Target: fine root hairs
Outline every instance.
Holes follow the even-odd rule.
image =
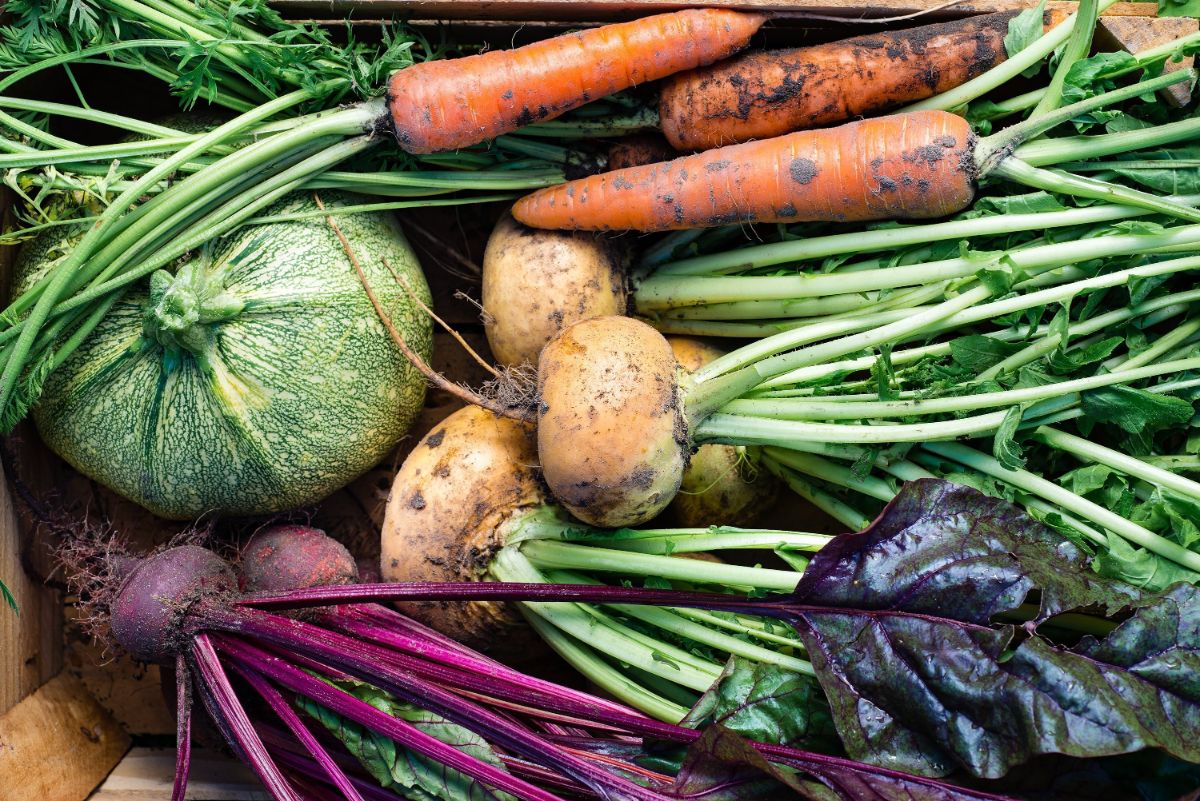
[[[338,238],[348,258],[353,266],[378,317],[401,353],[432,385],[449,393],[467,403],[485,408],[498,415],[522,421],[532,421],[534,417],[532,408],[509,408],[466,387],[451,381],[435,370],[418,354],[408,344],[393,323],[375,294],[351,245],[332,215],[327,214],[325,220]],[[314,201],[323,212],[325,207],[318,194],[314,193]]]

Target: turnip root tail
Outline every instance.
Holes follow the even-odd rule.
[[[679,490],[689,451],[687,426],[681,405],[676,362],[668,341],[648,324],[626,317],[603,317],[582,321],[565,329],[545,346],[539,362],[538,450],[546,483],[560,503],[581,520],[602,527],[630,526],[647,521],[663,510]]]
[[[483,581],[493,556],[504,544],[503,525],[514,512],[546,502],[536,471],[537,459],[531,427],[471,405],[457,411],[436,427],[414,448],[396,475],[386,509],[381,538],[381,575],[385,582],[414,581]],[[416,602],[402,605],[404,613],[470,646],[487,649],[499,655],[527,656],[537,639],[514,610],[499,602],[454,603]]]

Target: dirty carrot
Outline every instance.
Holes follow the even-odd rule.
[[[1093,97],[977,140],[967,120],[944,111],[924,110],[859,121],[824,130],[807,131],[719,148],[661,163],[618,170],[540,190],[516,202],[513,217],[531,227],[579,230],[625,230],[656,231],[715,226],[738,222],[853,221],[936,218],[961,211],[973,201],[979,181],[990,176],[1045,189],[1048,182],[1064,193],[1133,204],[1192,220],[1195,210],[1170,207],[1146,193],[1062,173],[1037,169],[1010,155],[1016,145],[1082,113],[1121,102],[1192,76],[1181,70]]]
[[[841,122],[933,96],[966,82],[1006,59],[1004,37],[1016,12],[1003,12],[897,31],[879,33],[808,47],[749,53],[708,67],[679,74],[664,82],[659,102],[662,131],[678,150],[702,150]],[[1067,18],[1064,10],[1044,13],[1044,28],[1050,29]]]
[[[450,150],[480,142],[530,124],[551,119],[569,110],[631,86],[711,63],[739,51],[766,20],[767,16],[715,9],[691,9],[559,36],[507,51],[493,51],[452,60],[425,62],[393,74],[388,86],[388,103],[391,121],[400,147],[413,154]]]

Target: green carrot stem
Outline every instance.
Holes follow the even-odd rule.
[[[1005,315],[1044,304],[1064,301],[1080,293],[1124,284],[1133,279],[1177,273],[1200,268],[1200,256],[1192,256],[1144,265],[1095,276],[1091,278],[964,309],[959,309],[953,314],[940,318],[936,330],[929,324],[921,325],[906,333],[897,333],[893,341],[916,331],[944,330]],[[813,361],[810,352],[828,345],[831,351],[852,352],[836,344],[848,340],[863,341],[855,338],[869,338],[872,332],[867,333],[773,357],[771,361],[780,360],[789,369],[785,372],[775,371],[759,385],[759,389],[767,389],[796,383],[802,380],[812,380],[813,372],[804,373],[797,369],[807,365],[826,371],[830,365],[818,365],[822,360]],[[934,345],[932,350],[914,349],[914,353],[925,355],[939,352],[939,345]],[[874,363],[874,358],[853,363],[869,366]],[[1072,244],[1082,247],[1088,240]],[[869,347],[876,343],[866,343],[859,347]],[[894,352],[892,359],[895,364],[898,356]],[[1174,229],[1181,232],[1187,228]],[[818,371],[815,375],[826,374]]]
[[[773,446],[763,447],[764,456],[782,466],[836,485],[852,489],[879,500],[889,501],[895,496],[895,489],[889,483],[871,475],[858,476],[849,468],[809,453],[804,453]]]
[[[261,225],[328,217],[417,208],[446,207],[470,204],[510,201],[519,196],[512,193],[461,197],[444,199],[425,199],[406,201],[372,203],[330,207],[323,211],[300,212],[254,217],[245,220],[244,225]]]
[[[0,373],[0,415],[5,416],[6,429],[17,421],[10,416],[10,405],[35,337],[77,269],[87,261],[99,248],[109,223],[119,226],[118,217],[136,198],[137,187],[154,185],[179,164],[184,163],[213,144],[218,143],[261,120],[311,98],[310,91],[301,90],[272,101],[213,130],[149,171],[130,189],[123,193],[105,211],[98,222],[80,241],[59,267],[48,277],[46,290],[34,306],[25,322],[26,326],[17,340]]]
[[[1139,457],[1143,462],[1165,470],[1176,471],[1195,471],[1200,470],[1200,455],[1188,454],[1178,454],[1174,455],[1151,455]]]
[[[718,649],[724,652],[767,664],[772,664],[807,675],[815,675],[809,662],[715,631],[709,626],[699,624],[689,615],[680,614],[676,609],[665,607],[651,607],[635,604],[608,604],[607,606],[627,616],[650,624],[662,630]],[[544,572],[545,579],[555,583],[571,583],[595,585],[599,586],[603,583],[587,575],[571,571],[549,570]],[[797,638],[779,638],[785,647],[803,651],[803,645]],[[747,626],[736,626],[735,630],[747,630]]]
[[[798,577],[795,572],[679,559],[668,556],[622,551],[543,540],[525,541],[519,545],[521,554],[538,568],[547,568],[609,572],[642,576],[654,576],[666,579],[789,592],[794,589]]]
[[[664,265],[654,271],[654,276],[715,275],[817,259],[840,254],[876,251],[892,251],[922,243],[998,235],[1021,231],[1103,223],[1145,216],[1151,213],[1143,208],[1124,205],[1102,205],[1051,212],[994,215],[987,217],[811,237],[748,247],[687,259]],[[1193,206],[1200,205],[1200,195],[1172,196],[1171,201]],[[1039,164],[1025,157],[1022,148],[1016,155],[1028,163]],[[1200,136],[1200,124],[1196,124],[1194,133]]]
[[[870,523],[871,518],[855,509],[840,499],[809,482],[796,473],[771,460],[765,460],[765,464],[770,472],[782,481],[795,493],[832,518],[843,524],[850,531],[860,531]]]
[[[958,443],[933,442],[922,445],[923,450],[959,463],[1030,493],[1096,524],[1133,543],[1192,570],[1200,570],[1200,553],[1193,552],[1051,482],[1024,470],[1011,470],[1004,467],[996,460]]]
[[[1010,156],[998,164],[990,175],[1035,188],[1101,201],[1136,206],[1150,211],[1200,223],[1200,211],[1153,194],[1111,183],[1068,173],[1061,170],[1043,170]]]
[[[738,399],[722,407],[722,412],[732,415],[783,420],[861,420],[951,413],[1010,406],[1066,396],[1116,384],[1123,384],[1161,375],[1200,369],[1200,357],[1133,367],[1126,371],[1106,373],[1037,386],[992,392],[935,398],[918,398],[907,400],[848,402],[800,399]]]
[[[638,290],[639,309],[644,311],[730,301],[810,298],[913,286],[974,276],[980,270],[995,263],[992,256],[966,256],[919,264],[850,273],[804,274],[781,276],[726,276],[696,277],[655,276],[645,281]],[[1008,251],[1007,258],[1015,268],[1028,272],[1078,263],[1091,259],[1143,253],[1159,248],[1195,244],[1200,225],[1174,227],[1155,234],[1116,234]],[[710,364],[698,373],[706,378],[721,371]],[[735,360],[731,355],[719,360],[722,367]]]
[[[1093,33],[1097,22],[1099,9],[1096,0],[1079,0],[1077,14],[1078,18],[1063,50],[1062,55],[1043,96],[1030,114],[1027,119],[1036,120],[1057,109],[1060,105],[1067,75],[1074,64],[1087,55],[1091,47]]]
[[[1067,19],[1044,34],[1027,47],[995,67],[953,89],[930,98],[905,107],[902,111],[911,111],[925,109],[953,110],[970,102],[1017,77],[1023,72],[1046,58],[1069,38],[1079,18],[1079,14],[1072,14]],[[1099,0],[1097,7],[1100,12],[1113,4],[1116,0]]]
[[[1048,426],[1040,426],[1032,432],[1033,438],[1059,450],[1068,453],[1086,463],[1096,462],[1118,470],[1130,476],[1164,487],[1185,497],[1200,501],[1200,483],[1175,474],[1145,461]]]
[[[662,333],[688,336],[703,337],[741,338],[754,339],[773,335],[805,324],[800,320],[767,321],[751,322],[729,322],[702,320],[690,320],[667,318],[658,318],[652,321],[654,326]]]
[[[521,605],[548,622],[600,652],[653,674],[668,677],[671,681],[701,692],[707,689],[719,675],[720,667],[714,664],[702,669],[699,660],[666,643],[657,643],[644,635],[619,624],[586,604],[535,602],[525,602]],[[544,583],[546,579],[535,566],[512,549],[506,548],[497,554],[489,569],[500,580],[527,583]]]
[[[1033,166],[1044,166],[1070,160],[1088,160],[1131,151],[1142,150],[1182,141],[1194,140],[1200,133],[1200,117],[1192,117],[1181,120],[1141,129],[1098,135],[1054,138],[1027,143],[1017,148],[1012,155]]]
[[[881,424],[853,425],[743,416],[721,413],[715,413],[697,424],[692,433],[693,441],[698,444],[708,442],[787,446],[792,441],[817,441],[859,444],[888,444],[900,442],[922,442],[970,437],[994,431],[1004,422],[1006,410],[957,419],[909,424]]]
[[[801,644],[793,630],[788,627],[779,627],[777,623],[774,627],[768,628],[769,619],[760,619],[726,613],[719,616],[705,611],[678,607],[663,607],[682,617],[694,620],[710,628],[720,628],[766,642],[792,648],[800,648]],[[779,628],[785,632],[781,634],[774,628]]]
[[[1185,80],[1189,81],[1195,78],[1195,70],[1178,70],[1090,97],[1051,111],[1036,119],[1027,119],[990,136],[980,139],[976,146],[975,162],[981,178],[990,174],[998,164],[1011,155],[1013,148],[1053,128],[1083,114],[1133,99],[1143,94],[1162,89]]]

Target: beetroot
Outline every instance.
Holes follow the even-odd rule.
[[[242,588],[244,592],[277,591],[323,586],[351,584],[358,582],[358,570],[355,560],[343,545],[319,529],[298,525],[282,525],[263,529],[252,537],[243,552],[241,564]]]
[[[211,551],[197,546],[182,546],[161,552],[139,563],[128,573],[112,605],[111,627],[115,640],[134,657],[148,662],[162,662],[172,659],[186,643],[187,633],[185,619],[195,605],[205,600],[217,601],[231,598],[237,593],[237,580],[230,566]]]

